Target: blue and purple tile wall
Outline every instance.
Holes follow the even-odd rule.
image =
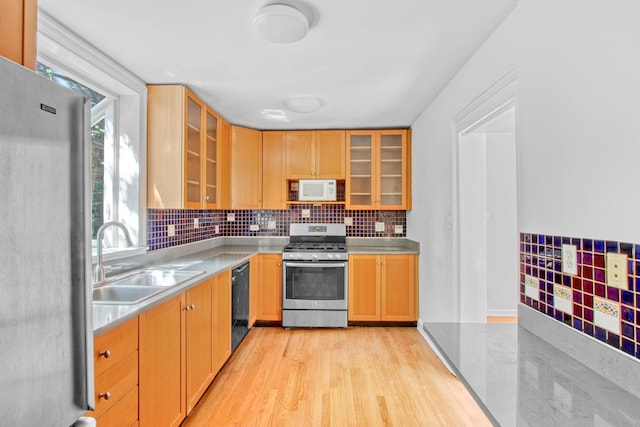
[[[520,301],[525,304],[547,315],[632,356],[640,359],[640,245],[623,242],[538,234],[520,233]],[[609,285],[607,281],[606,258],[608,253],[622,254],[627,257],[627,277],[621,288],[616,286]],[[575,274],[563,272],[562,259],[562,245],[572,245],[576,247]]]
[[[343,223],[346,216],[352,218],[352,224],[346,227],[348,237],[406,237],[406,211],[345,210],[343,205],[295,205],[287,210],[202,210],[180,209],[147,209],[147,229],[148,237],[147,244],[150,250],[156,250],[191,243],[210,238],[224,236],[236,237],[243,236],[288,236],[290,223]],[[384,222],[386,231],[380,232],[375,231],[375,222]],[[169,237],[167,231],[169,224],[175,225],[175,235]],[[259,231],[250,231],[250,225],[259,224]],[[309,217],[303,216],[303,210],[309,210]],[[229,213],[234,217],[233,221],[227,221]],[[396,232],[396,226],[401,226],[401,232]],[[194,224],[194,219],[198,219],[198,228]],[[275,228],[268,227],[275,224]]]

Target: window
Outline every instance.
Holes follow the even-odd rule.
[[[95,250],[97,229],[104,223],[110,221],[121,221],[128,229],[137,248],[133,250],[121,248],[121,231],[116,226],[105,230],[104,246],[114,248],[110,251],[105,250],[105,259],[120,257],[144,252],[146,244],[146,204],[144,162],[146,138],[146,85],[138,78],[71,32],[40,9],[38,27],[38,73],[64,86],[81,93],[91,99],[91,194],[92,233]]]
[[[68,88],[78,92],[90,98],[91,112],[91,180],[90,185],[92,197],[91,203],[92,225],[92,238],[95,239],[99,228],[104,222],[105,214],[104,190],[105,182],[105,134],[107,133],[105,111],[107,109],[112,110],[114,106],[111,98],[74,80],[69,77],[45,64],[37,62],[37,72],[44,77]]]

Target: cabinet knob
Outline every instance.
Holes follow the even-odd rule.
[[[183,308],[184,311],[188,311],[190,310],[190,306],[188,305],[184,307]]]
[[[195,304],[191,304],[190,307],[191,310],[195,309]]]
[[[109,358],[111,355],[110,350],[105,350],[107,351],[101,351],[97,354],[100,356],[105,358]]]
[[[110,392],[107,391],[99,394],[99,398],[102,398],[106,400],[109,400],[111,396]]]

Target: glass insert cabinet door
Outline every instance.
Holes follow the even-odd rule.
[[[186,103],[186,124],[185,165],[185,174],[186,178],[185,183],[185,203],[186,207],[198,208],[201,204],[202,184],[201,176],[202,174],[202,134],[203,130],[202,125],[202,105],[190,96],[187,96]]]
[[[347,131],[348,151],[348,177],[346,185],[346,201],[348,209],[366,209],[397,210],[406,209],[407,205],[408,153],[407,130],[400,129],[393,130]]]
[[[205,147],[204,150],[204,180],[205,184],[204,189],[204,203],[206,207],[217,206],[217,172],[218,134],[218,117],[208,109],[206,111],[206,130],[204,142]]]

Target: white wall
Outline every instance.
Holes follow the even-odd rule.
[[[486,140],[487,222],[487,316],[516,316],[519,291],[517,284],[519,279],[517,218],[516,207],[517,203],[516,194],[516,166],[515,133],[489,133]]]
[[[452,232],[447,229],[447,217],[452,215],[452,145],[455,140],[453,120],[456,115],[503,76],[515,68],[517,73],[519,231],[640,242],[640,229],[634,221],[640,206],[634,190],[638,175],[636,164],[640,156],[640,128],[637,124],[640,113],[640,52],[640,3],[636,0],[520,0],[515,10],[458,73],[438,97],[413,124],[413,182],[420,182],[421,186],[414,186],[413,209],[407,216],[409,237],[421,241],[420,274],[420,321],[451,321],[457,305],[457,296],[452,287]]]

